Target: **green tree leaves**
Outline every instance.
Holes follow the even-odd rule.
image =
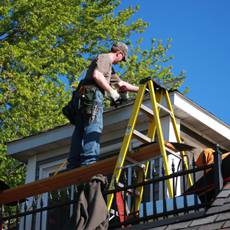
[[[151,77],[157,77],[161,79],[166,83],[175,81],[175,84],[172,84],[172,88],[176,89],[176,88],[180,87],[183,82],[185,77],[183,72],[179,73],[178,77],[174,75],[172,71],[172,66],[168,65],[168,62],[174,57],[166,55],[170,48],[170,44],[171,40],[169,39],[165,44],[160,40],[152,39],[151,46],[145,50],[141,49],[142,39],[140,39],[134,44],[130,43],[131,53],[128,63],[122,63],[121,66],[123,70],[124,79],[135,84],[139,84],[139,81],[144,78]]]
[[[63,124],[67,122],[60,110],[69,99],[70,95],[71,84],[75,83],[87,67],[91,58],[98,54],[109,50],[113,41],[128,41],[131,34],[143,32],[148,24],[141,19],[132,20],[131,16],[138,11],[138,6],[116,11],[121,2],[117,0],[29,0],[2,0],[0,8],[0,124],[0,178],[6,180],[12,185],[22,183],[24,168],[21,164],[7,156],[5,142],[25,137]],[[129,82],[138,83],[140,79],[148,76],[157,75],[164,80],[170,80],[172,76],[171,67],[164,64],[171,58],[166,55],[169,44],[165,46],[159,41],[153,40],[151,47],[147,50],[141,50],[141,40],[136,45],[132,45],[128,65],[121,64],[122,72],[126,72],[125,77]],[[65,75],[68,80],[63,81],[61,76]],[[11,171],[16,172],[10,180]]]
[[[127,36],[136,31],[142,30],[146,27],[146,23],[141,20],[130,23],[126,23],[132,15],[137,9],[130,8],[120,11],[116,16],[114,13],[115,8],[120,4],[120,1],[112,0],[97,0],[93,1],[73,0],[26,0],[14,1],[3,0],[0,9],[0,126],[1,126],[0,133],[1,137],[0,144],[0,172],[1,178],[8,181],[11,185],[22,182],[22,177],[20,173],[24,171],[22,166],[11,182],[9,178],[10,173],[19,163],[7,156],[5,142],[21,138],[49,129],[67,122],[63,116],[61,110],[64,104],[68,101],[70,94],[66,89],[66,85],[70,85],[75,82],[86,68],[89,62],[86,57],[90,58],[98,53],[108,51],[112,40],[125,40]],[[63,82],[60,77],[62,75],[67,76],[68,82]]]

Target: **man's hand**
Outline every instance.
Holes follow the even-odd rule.
[[[119,93],[124,93],[128,91],[127,87],[124,85],[120,87],[119,88]]]
[[[119,90],[121,92],[128,92],[126,91],[133,92],[138,92],[139,89],[140,88],[134,85],[130,84],[127,82],[121,80],[121,81],[118,82]]]
[[[120,95],[119,94],[116,90],[112,89],[109,91],[109,97],[115,102],[119,100],[120,99]]]

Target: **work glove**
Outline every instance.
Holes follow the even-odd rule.
[[[116,101],[120,100],[120,95],[116,90],[112,89],[108,92],[109,94],[110,99],[114,102],[118,102]]]

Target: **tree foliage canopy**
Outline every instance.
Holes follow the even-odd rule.
[[[108,51],[113,41],[127,41],[132,33],[143,32],[148,24],[140,19],[131,20],[132,15],[138,11],[138,7],[131,7],[121,10],[116,10],[121,1],[115,0],[2,0],[0,9],[0,129],[1,138],[0,143],[0,179],[6,180],[9,184],[14,185],[23,181],[23,169],[18,162],[7,156],[5,142],[17,139],[64,124],[67,120],[62,116],[61,109],[69,97],[68,87],[83,73],[92,57],[99,53]],[[167,47],[154,41],[148,51],[141,51],[139,42],[137,48],[133,47],[128,65],[120,65],[127,73],[126,78],[133,82],[137,82],[137,79],[154,73],[163,78],[172,78],[171,67],[163,67],[159,64],[167,61],[166,55]],[[69,81],[62,81],[64,75]]]

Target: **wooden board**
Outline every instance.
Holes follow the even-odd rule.
[[[118,156],[114,156],[107,159],[101,160],[93,164],[75,169],[52,176],[48,178],[42,179],[34,182],[19,186],[15,188],[5,190],[0,193],[0,204],[5,204],[21,200],[36,195],[57,190],[57,189],[65,187],[72,184],[78,184],[89,181],[91,177],[95,175],[100,173],[106,175],[112,174],[114,170],[115,165],[117,157]],[[139,148],[133,152],[128,154],[128,156],[136,161],[142,161],[147,160],[155,156],[160,155],[160,149],[158,143],[152,143]]]

